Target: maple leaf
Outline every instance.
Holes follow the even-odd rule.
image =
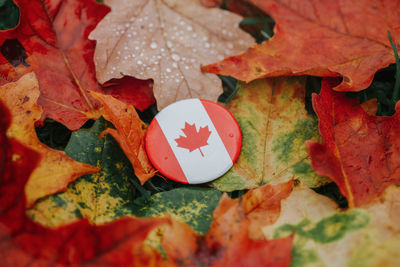
[[[229,171],[220,178],[212,182],[213,186],[222,191],[230,191],[254,188],[266,183],[280,183],[293,178],[298,179],[311,187],[317,187],[330,181],[315,174],[311,167],[311,163],[304,142],[310,139],[317,141],[320,139],[317,127],[317,119],[308,113],[304,107],[305,89],[305,79],[294,77],[289,78],[260,79],[247,84],[239,83],[240,89],[234,99],[227,103],[226,107],[235,117],[238,122],[242,132],[242,148],[238,160]]]
[[[40,160],[40,154],[22,144],[15,139],[7,137],[6,131],[10,124],[11,119],[9,111],[0,104],[0,111],[2,115],[0,119],[0,176],[0,255],[3,265],[10,266],[38,265],[43,266],[76,266],[84,263],[90,266],[104,266],[129,265],[136,261],[140,261],[141,255],[134,252],[140,247],[150,231],[159,226],[168,223],[168,219],[147,219],[125,218],[100,226],[93,226],[85,220],[81,220],[69,225],[53,229],[41,226],[31,221],[25,214],[26,206],[26,200],[24,191],[25,183],[30,179],[31,173],[38,165]]]
[[[89,118],[97,118],[101,115],[98,110],[99,104],[89,95],[88,90],[99,91],[101,90],[95,78],[93,56],[95,42],[87,39],[88,34],[105,15],[109,12],[109,8],[92,0],[77,1],[73,0],[62,1],[58,0],[43,1],[37,0],[15,0],[20,10],[20,20],[17,27],[0,33],[0,46],[7,39],[17,38],[25,49],[28,56],[27,62],[31,65],[25,72],[34,71],[38,77],[41,93],[38,103],[45,108],[46,115],[62,123],[72,130],[79,129]],[[8,64],[9,69],[13,67]]]
[[[104,131],[102,135],[107,134],[107,133],[112,135],[120,145],[128,158],[131,162],[137,177],[138,177],[142,184],[152,177],[153,177],[156,171],[152,166],[147,156],[145,149],[144,136],[145,138],[145,131],[147,128],[146,124],[142,122],[133,106],[124,103],[111,96],[107,96],[96,92],[90,92],[94,97],[103,104],[102,113],[104,118],[112,122],[116,129],[109,128]]]
[[[191,228],[184,224],[174,221],[163,233],[162,247],[166,252],[170,262],[186,266],[289,266],[291,259],[292,237],[270,240],[263,238],[261,227],[272,223],[279,217],[281,200],[288,196],[293,184],[292,180],[278,185],[267,185],[250,191],[240,199],[230,199],[227,195],[223,195],[213,215],[213,221],[209,231],[205,236],[195,234]]]
[[[39,154],[38,166],[33,171],[25,189],[26,191],[27,206],[31,206],[37,199],[66,189],[67,185],[72,181],[85,174],[92,173],[99,171],[97,167],[75,161],[70,158],[62,151],[52,149],[46,146],[38,140],[34,125],[42,116],[42,109],[36,102],[39,96],[38,82],[33,72],[25,75],[15,83],[9,83],[0,87],[0,100],[10,109],[12,117],[12,123],[7,132],[7,136],[14,138]]]
[[[279,218],[273,223],[262,227],[264,235],[268,238],[281,238],[294,235],[294,241],[291,266],[314,266],[372,266],[377,267],[383,264],[387,266],[398,266],[400,262],[399,258],[400,254],[400,187],[393,186],[387,189],[382,196],[367,205],[360,206],[360,208],[343,210],[339,209],[337,203],[328,197],[318,194],[302,184],[298,184],[287,198],[282,200]]]
[[[202,127],[199,128],[199,131],[196,130],[196,127],[194,123],[191,126],[189,123],[185,122],[185,126],[182,130],[182,132],[187,136],[178,136],[180,137],[174,140],[177,142],[177,146],[182,148],[189,149],[189,153],[197,149],[199,149],[200,153],[204,158],[204,155],[201,149],[201,147],[208,145],[208,139],[211,133],[211,131],[209,131],[208,126]]]
[[[327,1],[316,1],[302,0],[295,3],[281,0],[251,0],[255,5],[272,16],[276,23],[274,36],[269,40],[261,44],[250,47],[246,53],[226,59],[220,62],[203,67],[203,71],[224,75],[229,75],[241,80],[248,82],[261,77],[270,77],[286,75],[342,76],[344,81],[334,89],[338,91],[359,91],[366,88],[371,84],[375,72],[395,62],[395,58],[387,34],[390,30],[396,45],[400,39],[400,9],[396,1],[385,1],[363,0],[356,3],[343,0]],[[364,26],[367,20],[370,26]]]
[[[222,92],[221,81],[216,75],[201,73],[200,65],[212,63],[218,58],[222,59],[227,56],[244,51],[253,41],[249,35],[239,29],[238,24],[241,18],[234,14],[218,9],[208,9],[201,6],[198,0],[181,0],[177,1],[167,0],[126,1],[120,0],[115,1],[104,1],[113,9],[98,25],[89,37],[97,42],[95,53],[96,71],[98,79],[100,83],[126,75],[133,76],[140,79],[154,79],[154,93],[159,110],[180,99],[197,97],[215,101]]]
[[[337,84],[338,80],[323,79],[320,95],[313,95],[313,106],[319,118],[319,129],[325,144],[308,142],[307,146],[311,159],[313,168],[319,175],[328,176],[337,184],[341,192],[347,199],[350,206],[359,206],[364,203],[368,203],[378,196],[391,184],[400,184],[400,170],[399,166],[400,148],[400,122],[399,105],[396,106],[397,113],[391,117],[380,117],[373,115],[368,115],[359,104],[357,99],[347,98],[344,93],[335,92],[331,89]]]

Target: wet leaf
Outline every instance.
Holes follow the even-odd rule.
[[[288,236],[295,232],[291,266],[396,266],[400,263],[399,259],[400,253],[399,229],[400,221],[400,193],[400,187],[391,187],[379,198],[368,204],[356,209],[339,210],[336,203],[328,198],[318,194],[303,185],[296,186],[290,196],[282,201],[282,207],[279,219],[273,224],[263,227],[263,231],[266,237],[275,238]]]
[[[241,17],[219,9],[208,9],[201,6],[198,0],[182,1],[168,0],[164,1],[156,0],[137,0],[133,1],[109,0],[104,2],[113,9],[98,25],[94,31],[90,34],[90,38],[97,41],[95,54],[96,72],[99,82],[103,83],[113,78],[119,78],[123,75],[127,75],[142,79],[154,79],[154,93],[159,109],[180,99],[197,97],[215,101],[222,92],[221,81],[216,75],[201,73],[200,66],[242,51],[252,43],[252,38],[238,28]]]
[[[260,237],[261,230],[259,227],[261,223],[269,224],[274,222],[279,215],[281,200],[289,196],[292,186],[293,180],[276,186],[267,185],[250,191],[240,199],[229,199],[225,194],[221,199],[217,208],[214,212],[214,219],[208,233],[203,236],[195,234],[191,228],[184,224],[174,221],[163,233],[162,247],[166,252],[169,262],[184,266],[289,266],[291,259],[292,238],[288,237],[280,239],[268,240]]]
[[[10,110],[12,121],[11,125],[7,131],[7,137],[15,139],[30,149],[35,151],[39,156],[38,165],[32,172],[30,178],[27,182],[25,189],[26,194],[27,206],[30,206],[39,198],[65,190],[68,184],[84,174],[99,172],[99,168],[86,164],[75,161],[66,155],[64,152],[55,150],[48,147],[39,141],[35,131],[34,124],[42,117],[42,108],[36,104],[39,95],[38,82],[34,73],[30,73],[25,75],[15,83],[9,83],[0,87],[0,99]]]
[[[131,162],[137,176],[142,184],[152,177],[153,177],[156,171],[151,164],[147,156],[145,149],[145,144],[144,140],[145,136],[145,131],[147,128],[146,124],[140,119],[134,107],[126,104],[113,97],[93,92],[91,92],[94,98],[103,104],[101,111],[104,117],[111,122],[112,122],[116,129],[108,128],[101,134],[111,134],[120,145],[128,158]]]
[[[359,91],[366,88],[371,84],[375,72],[395,62],[395,58],[388,37],[388,30],[392,34],[395,44],[399,44],[400,32],[400,8],[395,1],[384,1],[364,0],[355,2],[338,0],[332,1],[319,1],[311,2],[307,0],[296,1],[296,2],[276,0],[251,0],[251,2],[270,15],[276,21],[275,34],[271,39],[261,44],[250,47],[246,53],[232,57],[211,65],[203,67],[203,71],[224,75],[228,75],[247,82],[260,78],[287,75],[343,76],[343,82],[333,89],[340,91]],[[368,27],[364,24],[368,20]]]
[[[308,114],[304,105],[305,90],[304,85],[304,79],[293,78],[263,79],[255,81],[247,85],[242,84],[236,97],[226,106],[237,120],[241,128],[243,138],[242,149],[237,162],[233,166],[225,175],[212,183],[217,189],[224,191],[231,191],[258,187],[266,183],[279,183],[294,178],[299,179],[311,187],[317,187],[327,182],[327,179],[316,175],[312,169],[304,142],[309,139],[319,140],[316,118]]]
[[[350,207],[357,206],[370,202],[378,196],[391,184],[400,184],[400,171],[399,167],[400,147],[400,117],[399,112],[390,117],[380,117],[373,115],[368,115],[359,104],[357,99],[347,98],[344,93],[335,92],[331,89],[340,81],[336,79],[325,79],[322,84],[321,93],[313,96],[313,106],[319,118],[319,129],[324,140],[323,144],[312,142],[307,142],[307,148],[310,154],[313,168],[318,174],[330,177],[338,186],[342,194],[347,198]]]
[[[7,109],[3,107],[0,100],[0,145],[2,149],[0,154],[0,255],[4,266],[24,266],[29,265],[52,266],[68,266],[85,264],[89,266],[110,265],[131,265],[134,261],[138,262],[142,255],[134,253],[142,245],[144,240],[152,229],[168,222],[168,219],[143,219],[125,218],[112,223],[99,226],[90,225],[87,220],[81,220],[76,223],[54,229],[50,229],[39,225],[31,221],[25,214],[26,200],[24,190],[26,182],[30,179],[31,173],[38,165],[40,160],[40,154],[22,144],[15,139],[6,136],[6,129],[10,126],[11,117]]]

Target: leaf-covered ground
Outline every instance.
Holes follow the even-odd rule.
[[[235,0],[107,0],[102,3],[91,0],[0,0],[0,257],[6,266],[275,266],[400,266],[400,132],[399,128],[400,62],[398,55],[400,44],[400,0],[329,1]],[[144,145],[147,126],[161,108],[178,100],[195,97],[217,101],[232,113],[240,126],[242,134],[242,148],[238,159],[227,173],[210,183],[197,185],[181,184],[165,178],[150,163]],[[206,144],[210,129],[188,124],[177,136],[176,145],[198,153]]]

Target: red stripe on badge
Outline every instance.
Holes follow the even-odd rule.
[[[146,150],[149,158],[153,165],[157,169],[165,176],[170,179],[180,182],[184,183],[188,183],[185,175],[179,163],[158,123],[154,118],[148,128],[146,136]]]
[[[203,105],[215,127],[232,161],[235,162],[239,155],[241,147],[242,141],[242,137],[241,133],[240,128],[236,120],[231,113],[227,111],[224,107],[208,100],[201,100]]]

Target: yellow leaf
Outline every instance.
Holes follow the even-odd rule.
[[[295,178],[312,187],[318,187],[329,180],[315,174],[311,167],[309,157],[304,144],[305,140],[319,140],[318,123],[317,119],[306,112],[304,101],[305,92],[304,79],[293,78],[259,79],[249,84],[241,83],[237,96],[227,104],[227,107],[237,120],[241,128],[243,138],[242,149],[237,162],[233,165],[232,169],[219,179],[211,184],[222,191],[230,191],[253,188],[268,183],[280,183]]]

